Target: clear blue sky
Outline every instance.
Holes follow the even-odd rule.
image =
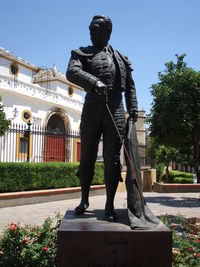
[[[113,23],[113,31],[110,42],[111,45],[129,58],[132,62],[134,70],[133,75],[136,86],[139,109],[144,108],[148,114],[152,100],[150,92],[151,84],[157,82],[157,72],[164,70],[164,63],[172,59],[175,60],[174,54],[187,53],[186,62],[196,70],[200,70],[200,0],[99,0],[56,0],[1,0],[0,29],[0,45],[34,64],[38,66],[52,67],[54,63],[61,72],[65,73],[70,55],[70,51],[81,46],[87,46],[90,42],[88,27],[92,17],[97,14],[104,14],[109,16]]]

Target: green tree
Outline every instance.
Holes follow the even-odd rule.
[[[166,166],[165,171],[166,179],[168,182],[169,170],[169,165],[171,161],[176,161],[180,158],[179,153],[177,149],[173,147],[162,145],[164,144],[159,144],[156,138],[150,137],[147,143],[147,147],[146,154],[147,158],[155,163],[155,165],[163,164]]]
[[[3,105],[0,104],[0,136],[1,136],[7,131],[10,124],[10,121],[6,119],[6,116],[3,109]],[[1,102],[1,98],[0,96],[0,100]]]
[[[147,144],[146,155],[147,159],[151,161],[152,163],[153,166],[155,163],[156,155],[156,151],[157,151],[159,146],[158,142],[157,142],[155,137],[148,137],[147,140]]]
[[[187,67],[187,65],[184,61],[185,54],[181,55],[176,55],[177,60],[176,64],[172,61],[165,64],[166,68],[163,73],[159,72],[158,74],[159,82],[152,85],[151,90],[152,88],[153,101],[150,116],[149,114],[148,120],[150,124],[150,137],[156,137],[157,141],[161,144],[179,149],[186,150],[186,151],[192,149],[193,165],[196,171],[198,184],[200,181],[200,108],[200,72],[196,71],[191,68]]]
[[[158,164],[162,163],[166,166],[165,171],[166,181],[169,182],[169,165],[171,161],[176,161],[177,156],[178,152],[178,150],[172,147],[167,147],[164,145],[159,145],[157,152],[156,150],[156,155],[155,162]]]

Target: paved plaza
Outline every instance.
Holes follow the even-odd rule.
[[[44,203],[2,208],[0,210],[0,233],[7,224],[12,222],[16,223],[20,223],[20,225],[29,224],[39,225],[42,224],[45,218],[49,217],[53,218],[57,212],[59,212],[64,215],[68,209],[74,209],[79,203],[80,199],[69,199],[71,200],[66,200],[50,202]],[[200,193],[144,193],[144,196],[149,206],[155,215],[158,216],[167,214],[170,215],[176,215],[181,214],[187,217],[200,217]],[[90,197],[90,206],[89,210],[98,209],[104,209],[105,201],[105,195],[101,196],[96,196]],[[118,209],[126,208],[126,193],[117,193],[115,200],[115,208]]]

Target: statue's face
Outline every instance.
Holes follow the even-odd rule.
[[[90,36],[92,43],[94,46],[105,47],[107,45],[110,38],[110,34],[111,34],[108,29],[106,29],[104,24],[99,22],[92,21],[89,28],[90,30]]]

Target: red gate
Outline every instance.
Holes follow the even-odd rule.
[[[61,136],[47,135],[45,137],[45,161],[55,161],[64,162],[65,160],[65,137]]]
[[[81,143],[79,142],[77,142],[77,161],[80,162],[81,156]]]

